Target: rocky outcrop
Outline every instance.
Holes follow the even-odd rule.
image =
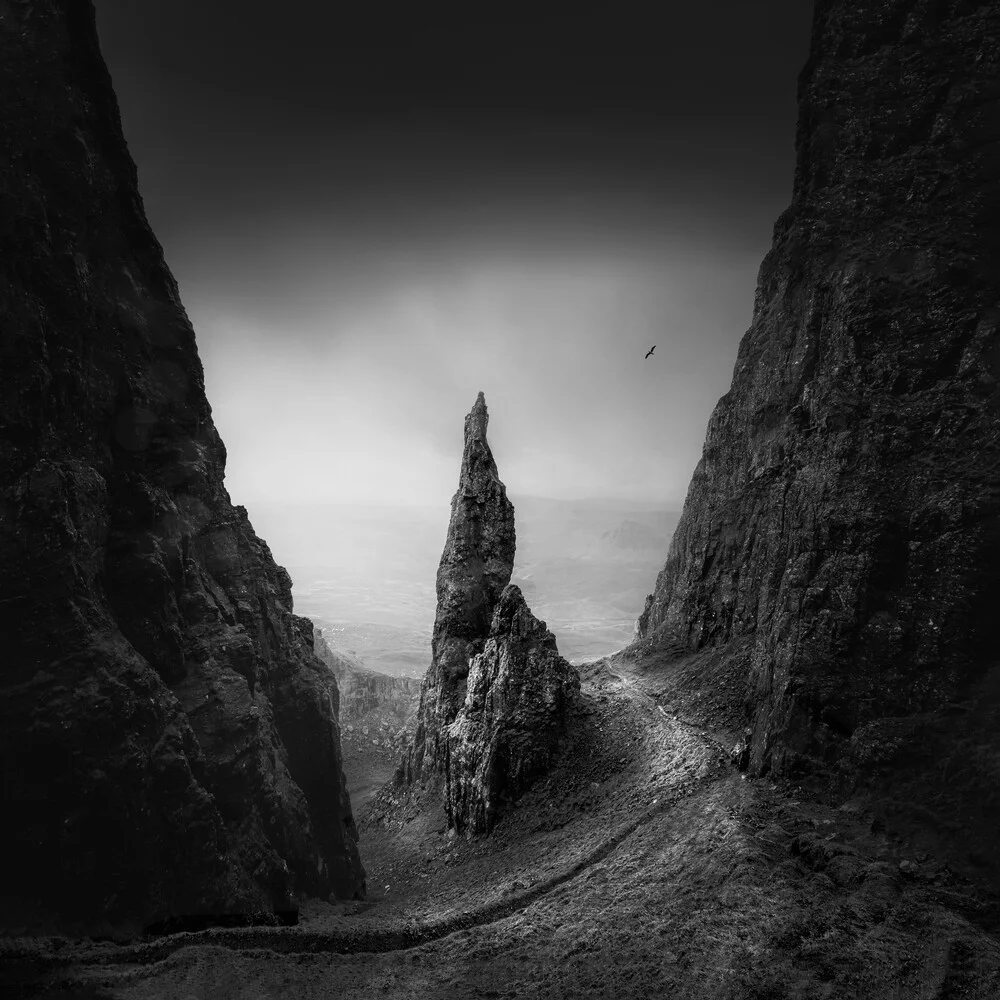
[[[980,0],[818,0],[808,63],[800,79],[796,169],[792,204],[775,225],[773,246],[761,266],[752,324],[741,343],[731,387],[711,416],[704,448],[666,564],[637,624],[637,644],[685,650],[727,649],[742,662],[752,732],[745,753],[750,770],[784,772],[822,762],[854,767],[881,726],[959,701],[998,664],[994,614],[1000,603],[1000,382],[1000,7]]]
[[[511,576],[515,553],[514,511],[498,472],[487,438],[488,413],[482,391],[465,419],[464,444],[459,486],[452,500],[448,531],[436,578],[437,607],[432,638],[432,662],[422,683],[417,728],[408,769],[415,774],[440,772],[446,768],[447,756],[445,732],[465,700],[466,683],[471,657],[481,650],[490,629],[494,609]]]
[[[356,739],[376,740],[379,747],[402,749],[406,728],[415,717],[420,695],[421,683],[413,678],[395,677],[365,668],[360,661],[331,648],[323,636],[322,630],[317,628],[314,632],[315,650],[317,655],[332,671],[336,679],[340,695],[339,720],[344,740],[350,742]]]
[[[476,834],[489,831],[504,806],[548,769],[555,755],[568,712],[580,687],[578,673],[559,655],[554,635],[531,613],[517,585],[507,585],[496,607],[483,651],[472,658],[469,669],[465,704],[448,730],[450,780],[447,785],[448,811],[460,833],[465,828]]]
[[[465,421],[465,439],[459,486],[453,498],[448,533],[437,576],[437,609],[432,641],[432,662],[423,681],[415,735],[399,771],[399,780],[409,783],[443,775],[446,807],[450,825],[476,833],[485,832],[493,822],[500,802],[524,790],[551,756],[553,742],[566,723],[565,710],[579,686],[578,674],[556,651],[554,637],[530,613],[518,588],[509,586],[515,555],[514,513],[487,441],[488,414],[482,392]],[[536,747],[529,746],[532,722],[546,726],[535,730]],[[542,707],[532,702],[536,697],[547,699]]]
[[[99,51],[92,3],[55,0],[38,4],[0,3],[0,145],[0,296],[4,320],[0,349],[0,627],[3,638],[0,709],[7,857],[1,916],[26,923],[141,924],[181,915],[294,909],[297,893],[360,895],[365,885],[342,768],[336,681],[313,653],[311,623],[293,614],[290,579],[223,487],[226,452],[212,422],[193,332],[158,244],[146,222],[111,83]]]

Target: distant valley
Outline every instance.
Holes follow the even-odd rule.
[[[422,678],[430,661],[430,642],[436,603],[435,580],[450,510],[402,506],[286,505],[255,504],[249,512],[256,530],[268,539],[276,560],[290,571],[296,612],[312,619],[333,649],[352,655],[367,668],[395,676]],[[561,653],[573,662],[588,661],[621,648],[630,641],[636,619],[662,565],[680,512],[665,510],[659,505],[626,500],[568,500],[514,496],[518,544],[513,578],[536,615],[555,633]]]
[[[680,511],[665,511],[652,504],[605,500],[571,501],[514,496],[518,541],[513,581],[519,585],[534,613],[556,634],[561,653],[572,662],[588,661],[618,650],[631,640],[635,622],[664,562]]]

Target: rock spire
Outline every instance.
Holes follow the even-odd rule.
[[[444,776],[446,808],[452,825],[479,833],[491,827],[502,797],[516,797],[549,763],[579,681],[576,671],[558,654],[552,634],[530,613],[517,586],[509,586],[515,555],[514,513],[487,440],[488,412],[482,391],[465,420],[463,454],[458,488],[452,500],[450,524],[437,575],[437,608],[432,641],[432,662],[423,682],[415,736],[401,768],[401,778],[409,782]]]

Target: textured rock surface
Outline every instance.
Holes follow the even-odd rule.
[[[91,3],[0,3],[0,314],[0,631],[4,635],[0,700],[8,869],[2,887],[4,921],[145,922],[180,914],[291,907],[297,891],[355,896],[365,885],[342,771],[336,681],[313,654],[311,623],[293,614],[289,577],[255,534],[243,508],[232,506],[223,484],[225,449],[213,426],[192,330],[143,211],[111,84],[99,51]]]
[[[751,722],[750,769],[784,771],[811,760],[857,764],[879,732],[966,695],[999,665],[995,618],[1000,592],[1000,6],[980,0],[818,0],[809,61],[801,77],[794,201],[776,224],[772,249],[761,267],[752,325],[741,343],[730,392],[718,402],[667,561],[637,626],[637,644],[686,651],[728,647],[742,658]]]
[[[487,442],[488,414],[482,392],[465,421],[465,440],[459,487],[453,499],[448,533],[437,576],[438,603],[432,642],[432,663],[423,681],[415,734],[399,772],[406,783],[442,775],[449,824],[478,833],[487,831],[502,801],[523,791],[546,765],[565,722],[565,711],[580,683],[575,670],[558,655],[553,635],[530,613],[517,586],[509,586],[515,554],[514,513]]]
[[[552,762],[567,714],[580,687],[579,674],[558,652],[554,635],[530,612],[517,585],[507,585],[497,605],[483,651],[473,657],[468,672],[466,701],[448,732],[449,753],[448,812],[460,832],[465,829],[477,834],[489,831],[504,804],[530,785]]]
[[[378,740],[381,746],[398,744],[401,750],[406,725],[414,718],[419,702],[421,683],[413,678],[392,676],[365,668],[358,660],[331,649],[320,629],[314,629],[315,654],[332,670],[337,682],[340,696],[339,720],[344,741],[366,737]]]
[[[487,438],[488,414],[482,391],[465,419],[464,444],[459,485],[452,499],[450,523],[436,579],[437,605],[432,641],[432,662],[422,684],[418,723],[408,768],[412,774],[442,772],[446,764],[445,731],[464,702],[470,658],[481,649],[490,629],[494,609],[511,576],[515,553],[514,511],[498,472]]]

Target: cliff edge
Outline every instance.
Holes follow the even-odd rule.
[[[1000,8],[973,0],[928,3],[915,0],[818,0],[808,62],[801,76],[793,201],[775,225],[773,246],[761,266],[751,328],[741,341],[731,388],[716,406],[668,558],[637,624],[635,649],[668,649],[678,656],[716,649],[738,662],[751,730],[744,757],[751,773],[793,773],[818,767],[849,775],[860,767],[880,765],[929,734],[944,711],[959,719],[997,702],[999,657],[994,619],[1000,596]],[[986,766],[979,743],[969,746],[962,768]]]
[[[0,296],[4,318],[0,354],[0,629],[4,636],[0,707],[9,868],[2,892],[2,923],[9,926],[135,926],[186,915],[295,910],[298,893],[355,897],[365,892],[351,807],[343,777],[335,679],[313,654],[311,623],[293,614],[290,580],[224,487],[225,450],[212,422],[193,332],[158,243],[147,224],[109,75],[100,54],[92,3],[57,0],[44,3],[0,3]]]

